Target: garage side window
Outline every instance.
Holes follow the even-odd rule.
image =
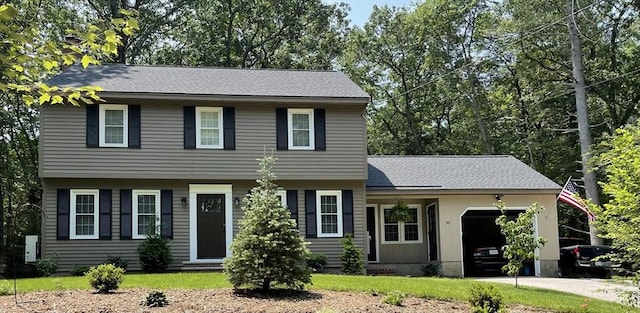
[[[389,218],[389,213],[391,210],[391,205],[381,207],[384,218],[383,229],[383,234],[384,234],[382,242],[384,244],[398,243],[403,244],[422,243],[423,239],[422,230],[423,226],[421,206],[417,204],[409,204],[409,212],[410,218],[406,221],[394,221]]]

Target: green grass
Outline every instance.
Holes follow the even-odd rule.
[[[313,284],[308,289],[317,290],[350,291],[387,293],[396,289],[408,295],[419,297],[463,301],[468,301],[470,286],[479,282],[469,279],[441,278],[415,278],[380,276],[353,276],[318,274],[313,276]],[[507,304],[519,304],[550,309],[560,312],[605,312],[609,313],[626,312],[639,312],[628,307],[613,303],[594,299],[589,300],[586,308],[582,308],[586,298],[581,296],[541,289],[525,287],[517,288],[511,285],[501,284],[494,284],[501,291]],[[231,287],[222,273],[170,273],[168,274],[127,274],[121,288],[147,288],[160,289],[183,288],[210,289]],[[48,277],[44,278],[21,279],[17,281],[18,292],[43,291],[74,289],[90,289],[87,279],[83,277]]]

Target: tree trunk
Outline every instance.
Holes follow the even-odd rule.
[[[567,22],[571,47],[571,55],[573,67],[574,86],[575,92],[577,117],[581,154],[582,172],[584,179],[586,198],[599,205],[599,196],[595,172],[589,170],[588,164],[591,158],[590,147],[592,143],[592,139],[590,129],[585,81],[584,77],[580,35],[577,28],[574,12],[574,0],[567,0]],[[594,245],[603,243],[594,224],[590,221],[589,225],[591,244]]]

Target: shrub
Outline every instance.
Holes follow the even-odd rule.
[[[84,276],[86,273],[90,268],[90,266],[84,265],[75,265],[70,272],[70,275],[73,276]]]
[[[382,302],[388,304],[398,306],[402,306],[403,302],[406,297],[407,296],[403,293],[397,290],[394,290],[390,292],[383,298]]]
[[[112,264],[102,264],[90,268],[88,272],[84,275],[89,278],[89,282],[92,287],[97,290],[98,293],[107,293],[118,289],[123,280],[125,270],[116,266]]]
[[[470,299],[470,303],[472,307],[474,313],[494,313],[501,312],[501,308],[503,300],[502,296],[499,291],[496,287],[492,285],[479,284],[475,284],[471,286],[470,292],[471,294]]]
[[[1,282],[0,283],[0,296],[14,295],[14,289],[12,285],[9,281],[3,281]]]
[[[57,260],[56,258],[42,258],[35,263],[35,267],[38,275],[41,277],[47,277],[56,272],[58,267]]]
[[[362,274],[363,270],[363,265],[362,252],[354,245],[353,240],[353,234],[349,234],[342,240],[343,248],[343,252],[341,257],[342,265],[342,272],[346,274]]]
[[[422,270],[424,276],[431,277],[440,275],[439,274],[440,266],[440,262],[438,261],[431,261],[424,264],[426,265],[421,266],[421,270]]]
[[[166,271],[172,260],[172,257],[169,245],[169,240],[158,234],[148,234],[146,238],[142,242],[137,249],[142,267],[143,271],[147,273],[161,273]]]
[[[150,307],[163,307],[169,304],[169,302],[166,296],[163,292],[159,291],[153,291],[148,294],[146,298],[142,303],[144,305]]]
[[[309,253],[306,257],[307,265],[311,268],[316,272],[322,269],[326,266],[328,261],[326,256],[322,254],[316,253]]]
[[[109,255],[106,260],[105,264],[112,264],[125,270],[126,271],[129,263],[120,256],[113,256]]]
[[[259,185],[251,190],[250,194],[245,198],[243,207],[244,217],[239,221],[240,229],[238,235],[234,237],[231,247],[232,255],[224,260],[224,270],[228,279],[235,288],[245,285],[260,289],[264,292],[268,292],[272,284],[293,289],[303,289],[305,285],[311,282],[311,271],[307,264],[306,256],[310,253],[304,240],[296,228],[295,220],[291,219],[289,210],[283,207],[276,194],[278,186],[272,181],[276,178],[271,169],[275,161],[273,157],[266,156],[260,160],[260,174],[261,178],[257,181]]]

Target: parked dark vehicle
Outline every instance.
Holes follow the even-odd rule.
[[[594,246],[590,245],[574,245],[560,248],[560,259],[558,264],[560,270],[561,276],[579,275],[588,276],[609,277],[614,266],[606,256],[612,252],[611,246],[601,245]]]
[[[473,251],[474,266],[477,271],[482,272],[500,272],[502,267],[506,264],[508,260],[504,259],[502,251],[498,248],[494,247],[483,247],[477,248]]]

